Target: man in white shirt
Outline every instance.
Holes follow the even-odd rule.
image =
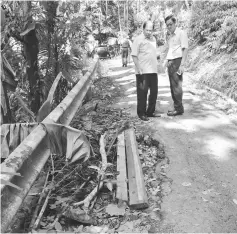
[[[182,85],[183,78],[184,66],[186,62],[188,49],[188,40],[187,33],[176,26],[176,19],[171,15],[165,18],[165,22],[168,29],[167,40],[168,47],[168,51],[164,65],[165,68],[167,65],[170,84],[171,94],[174,104],[174,110],[168,111],[167,115],[170,116],[182,115],[184,112],[182,101],[183,94]]]
[[[157,63],[156,46],[156,40],[153,34],[154,27],[152,21],[146,21],[143,26],[143,33],[136,37],[132,45],[132,49],[131,53],[135,66],[136,79],[137,91],[137,113],[140,119],[145,121],[149,120],[148,117],[160,117],[160,115],[154,113],[155,111],[158,89]],[[148,100],[148,108],[147,105],[147,99],[148,89],[150,89],[150,94]]]

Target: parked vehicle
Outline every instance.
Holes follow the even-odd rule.
[[[96,53],[99,57],[99,59],[105,59],[110,58],[111,60],[111,53],[110,55],[109,49],[107,45],[99,45],[95,50]]]

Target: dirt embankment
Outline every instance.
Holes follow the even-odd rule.
[[[192,73],[195,77],[196,81],[206,85],[211,88],[220,92],[224,94],[228,97],[236,101],[237,101],[237,55],[236,51],[229,53],[225,51],[218,53],[214,53],[210,51],[207,47],[194,44],[196,45],[191,46],[189,50],[187,70]]]

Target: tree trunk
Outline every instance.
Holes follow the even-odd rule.
[[[129,14],[128,7],[129,9],[128,1],[129,0],[127,0],[126,4],[127,2],[126,6],[127,4],[127,33],[129,33]]]
[[[108,5],[107,0],[106,1],[106,20],[107,18]]]
[[[136,14],[138,14],[138,0],[136,2]]]
[[[47,67],[45,79],[44,84],[45,82],[44,93],[44,100],[46,100],[50,88],[52,84],[58,73],[56,72],[57,60],[57,55],[55,55],[56,49],[55,47],[57,42],[54,41],[55,22],[56,14],[56,10],[58,6],[58,2],[54,1],[48,1],[46,6],[45,7],[47,19],[46,23],[47,27],[48,38],[47,45],[48,54]]]
[[[117,2],[118,10],[118,15],[119,23],[120,33],[122,31],[121,28],[121,23],[120,14],[120,10],[119,1]]]
[[[40,80],[38,72],[38,60],[39,46],[39,42],[36,35],[36,29],[32,30],[24,36],[24,52],[27,64],[26,72],[28,81],[29,81],[29,95],[28,97],[31,109],[34,113],[37,113],[40,107]],[[31,1],[27,1],[26,3],[25,1],[24,14],[28,14],[31,9]],[[32,16],[28,17],[28,22],[33,22]]]
[[[54,51],[55,59],[55,71],[56,77],[59,72],[60,72],[59,67],[59,56],[58,47],[56,43],[54,46],[55,53]]]
[[[124,31],[126,31],[126,2],[124,0]]]

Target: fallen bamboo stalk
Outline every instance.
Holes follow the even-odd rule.
[[[33,224],[33,229],[34,229],[38,228],[40,221],[47,206],[49,198],[50,198],[50,195],[52,191],[52,187],[49,191],[49,192],[46,198],[43,206],[37,219],[34,225]],[[52,173],[52,183],[51,181],[52,185],[54,181],[54,175],[55,171],[53,157],[51,153],[50,158],[51,158],[52,170],[51,175]]]
[[[56,184],[55,183],[55,188],[59,186],[61,182],[62,182],[76,170],[79,166],[79,163],[78,166],[73,169],[70,173],[65,176]]]
[[[111,142],[107,151],[107,155],[109,155],[111,149],[115,141],[120,133],[125,130],[129,127],[127,119],[126,121],[122,122],[121,126],[119,127],[114,135],[114,136]]]
[[[90,203],[95,196],[98,192],[103,186],[103,180],[105,176],[105,171],[107,167],[107,157],[105,149],[105,134],[103,134],[100,139],[100,152],[102,159],[101,175],[98,186],[95,187],[92,191],[84,200],[73,204],[74,206],[78,206],[84,204],[85,209],[88,209],[90,204]]]
[[[49,173],[49,171],[46,176],[46,177],[43,189],[40,195],[40,198],[39,199],[36,207],[33,214],[29,228],[31,230],[33,227],[36,220],[37,216],[40,206],[40,205],[45,194],[46,186],[48,181]]]
[[[81,190],[88,182],[91,178],[91,176],[90,176],[86,179],[87,180],[83,182],[80,187],[73,192],[74,197],[75,195],[75,194]]]
[[[91,201],[97,193],[103,186],[103,182],[101,181],[98,187],[97,185],[92,191],[84,200],[73,204],[73,206],[77,206],[85,204],[83,205],[86,207],[88,207]]]
[[[53,190],[50,190],[45,200],[40,212],[38,217],[36,221],[33,226],[33,230],[36,230],[37,229],[39,225],[44,212],[47,206],[50,195],[52,191]]]
[[[111,149],[119,133],[119,129],[118,128],[111,142],[107,151],[107,155],[109,155]]]
[[[95,198],[91,204],[91,205],[89,209],[90,210],[92,210],[97,200],[97,197],[95,197]]]

